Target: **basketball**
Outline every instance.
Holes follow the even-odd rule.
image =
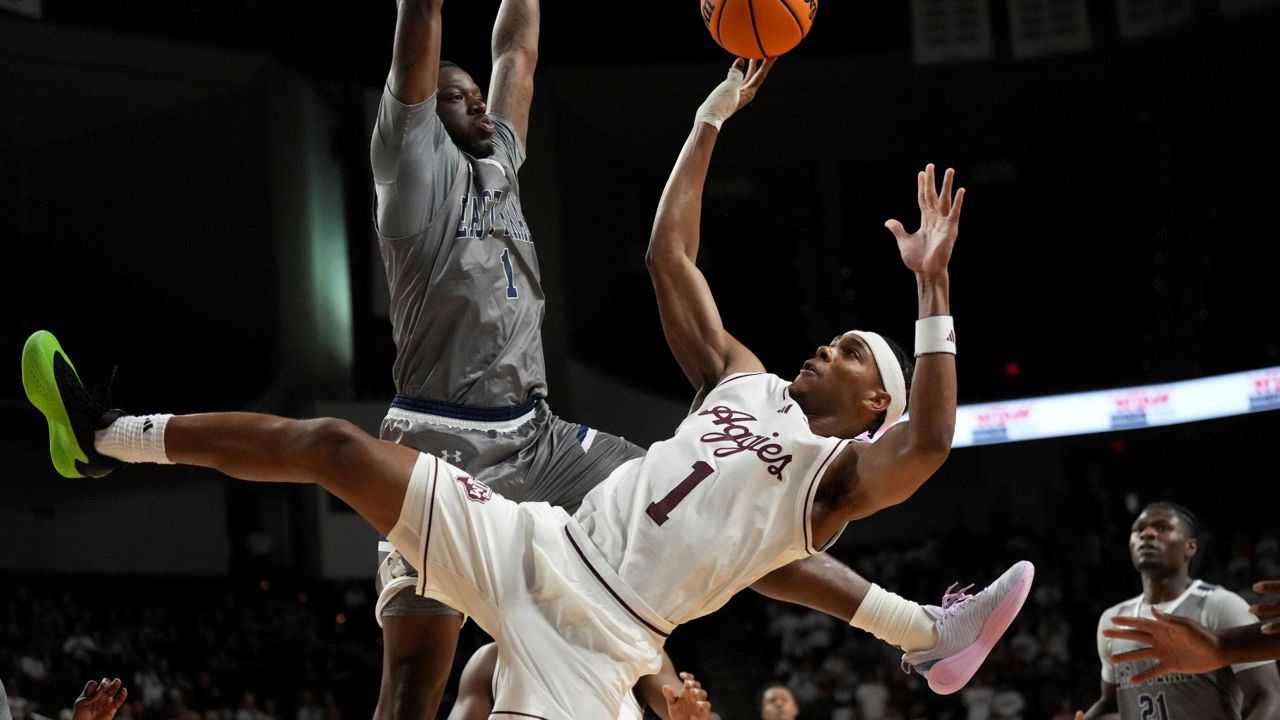
[[[809,32],[818,8],[818,0],[700,0],[702,18],[714,40],[733,56],[754,59],[779,56],[793,49]]]

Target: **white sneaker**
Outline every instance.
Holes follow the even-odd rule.
[[[902,662],[904,671],[914,670],[927,679],[930,688],[937,694],[944,695],[956,692],[967,684],[1017,615],[1029,593],[1034,575],[1034,566],[1029,561],[1019,561],[994,582],[976,595],[967,595],[968,586],[956,592],[954,583],[944,594],[941,606],[924,606],[924,610],[935,619],[939,640],[933,649],[905,653]]]

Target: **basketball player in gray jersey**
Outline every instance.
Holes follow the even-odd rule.
[[[1153,609],[1168,615],[1191,618],[1213,629],[1251,624],[1254,619],[1249,613],[1247,603],[1234,592],[1190,578],[1190,564],[1198,549],[1198,520],[1184,507],[1168,502],[1149,503],[1133,523],[1129,543],[1131,561],[1142,577],[1143,593],[1110,608],[1101,615],[1098,628],[1098,650],[1102,665],[1101,698],[1085,713],[1077,713],[1078,720],[1098,718],[1117,711],[1121,720],[1238,720],[1242,718],[1260,720],[1280,717],[1280,680],[1274,663],[1244,663],[1202,674],[1173,674],[1137,682],[1134,678],[1155,664],[1151,659],[1115,663],[1111,656],[1140,647],[1137,643],[1105,637],[1102,633],[1117,616],[1153,617]]]
[[[619,465],[643,452],[623,439],[559,419],[548,409],[541,330],[545,301],[533,239],[520,207],[518,173],[523,165],[540,22],[538,0],[502,0],[492,34],[493,69],[488,103],[473,78],[455,64],[440,61],[441,0],[400,0],[392,65],[381,100],[370,151],[376,194],[375,223],[390,289],[392,327],[397,350],[393,374],[397,394],[382,425],[380,437],[437,456],[465,470],[506,497],[518,501],[545,501],[574,511],[584,495]],[[378,572],[378,619],[384,630],[384,666],[376,718],[419,720],[436,715],[451,667],[463,616],[439,602],[414,594],[417,572],[386,544]]]

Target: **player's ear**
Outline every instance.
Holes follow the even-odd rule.
[[[1186,541],[1186,546],[1187,558],[1190,559],[1196,555],[1198,548],[1198,541],[1193,538]]]
[[[872,413],[876,415],[887,411],[892,399],[888,392],[877,389],[869,391],[864,401],[865,404]]]

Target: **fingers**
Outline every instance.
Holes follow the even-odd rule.
[[[108,686],[108,696],[115,695],[111,698],[111,702],[113,711],[122,706],[126,699],[128,694],[128,690],[122,686],[122,680],[116,677]]]
[[[752,68],[749,74],[748,84],[755,88],[759,86],[767,76],[769,72],[776,63],[777,57],[773,58],[767,58],[761,61],[752,60],[751,64]]]
[[[965,188],[961,187],[956,193],[954,202],[951,207],[948,217],[950,222],[954,224],[958,222],[965,195]]]
[[[945,169],[941,192],[938,198],[938,208],[940,213],[944,214],[949,214],[952,200],[951,195],[952,187],[954,179],[954,170],[951,168]]]
[[[1083,712],[1081,711],[1077,711],[1075,715],[1075,720],[1085,720],[1085,717]]]
[[[1280,617],[1280,604],[1268,603],[1270,604],[1256,604],[1250,607],[1250,612],[1260,619],[1268,620],[1273,618]]]
[[[920,171],[917,176],[918,190],[917,201],[918,199],[918,206],[922,213],[927,210],[926,197],[926,175],[925,171]]]
[[[1103,635],[1108,638],[1126,640],[1147,644],[1151,644],[1153,637],[1151,633],[1143,630],[1108,628],[1103,630]]]
[[[1170,671],[1163,666],[1158,664],[1132,677],[1130,682],[1136,685],[1170,673]]]
[[[1265,634],[1280,634],[1280,621],[1271,621],[1262,625],[1261,631]]]
[[[924,192],[924,199],[928,208],[933,209],[937,207],[938,203],[938,197],[936,193],[936,188],[935,167],[933,163],[928,163],[925,169],[925,180],[926,186]]]
[[[1156,621],[1150,619],[1130,616],[1118,615],[1111,619],[1112,625],[1131,628],[1141,630],[1148,632],[1152,631],[1159,625]],[[1104,633],[1110,632],[1113,628],[1104,629]]]
[[[662,688],[662,692],[667,702],[674,702],[677,698],[677,696],[672,688],[668,685],[664,684]]]
[[[1254,591],[1260,594],[1280,594],[1280,579],[1272,579],[1274,580],[1257,581],[1253,587]]]
[[[76,701],[78,705],[93,694],[99,685],[98,681],[90,680],[86,684],[80,695],[80,698]]]
[[[909,236],[901,222],[895,219],[886,220],[885,227],[899,240],[906,240]]]
[[[1126,663],[1159,658],[1153,647],[1145,647],[1111,655],[1110,660],[1114,664]]]

